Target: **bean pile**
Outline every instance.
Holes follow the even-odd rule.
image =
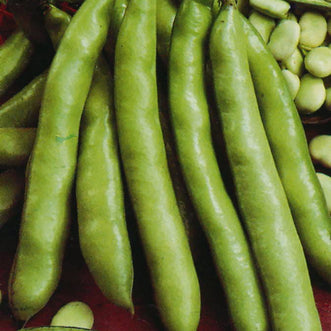
[[[320,110],[326,112],[331,110],[331,90],[330,86],[331,70],[331,50],[330,46],[331,24],[331,19],[329,15],[331,4],[324,1],[297,1],[312,5],[309,9],[300,7],[290,6],[290,4],[282,0],[263,1],[255,0],[250,0],[250,4],[254,8],[249,15],[249,19],[252,24],[257,29],[268,46],[275,59],[278,61],[288,85],[291,95],[294,100],[299,112],[304,115],[308,115]]]
[[[86,263],[97,285],[110,301],[134,313],[132,290],[134,276],[131,247],[127,229],[125,210],[124,179],[128,189],[148,267],[160,317],[166,329],[176,331],[197,330],[200,318],[200,289],[181,207],[168,158],[158,97],[160,91],[157,74],[157,52],[167,73],[170,120],[180,167],[188,194],[208,242],[219,280],[223,287],[235,330],[322,330],[312,291],[307,262],[327,284],[331,284],[331,223],[325,197],[313,166],[298,111],[310,112],[321,108],[326,94],[322,78],[331,74],[329,48],[321,47],[326,33],[317,41],[320,31],[313,31],[325,17],[307,10],[296,23],[294,16],[288,17],[290,6],[286,1],[249,1],[254,10],[246,19],[244,2],[204,0],[184,0],[177,4],[171,0],[85,0],[73,16],[53,5],[43,3],[44,25],[56,51],[50,67],[0,106],[0,164],[6,171],[0,173],[1,227],[19,206],[24,184],[20,167],[26,166],[24,200],[18,245],[8,285],[9,304],[14,317],[21,321],[27,321],[45,306],[56,289],[61,276],[61,268],[73,207],[77,208],[80,247]],[[35,47],[20,26],[0,48],[0,96],[5,94],[33,57]],[[230,196],[222,177],[224,162],[229,162],[234,196]],[[226,156],[214,141],[214,137],[223,139]],[[303,62],[309,73],[298,79],[303,70]],[[276,26],[274,20],[264,14],[281,19]],[[310,51],[303,61],[302,49]],[[214,116],[218,118],[220,125],[215,125]]]

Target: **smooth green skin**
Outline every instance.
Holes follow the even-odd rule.
[[[168,169],[164,143],[158,113],[156,74],[156,1],[146,0],[131,0],[119,32],[115,53],[115,100],[116,116],[120,146],[122,160],[130,194],[137,219],[140,236],[145,252],[153,286],[156,303],[162,320],[167,330],[176,331],[196,330],[199,322],[200,312],[200,298],[199,285],[183,223],[178,208]]]
[[[281,0],[249,0],[249,3],[251,7],[265,15],[275,18],[281,19],[285,19],[287,16],[290,9],[290,5],[285,1]]]
[[[259,13],[259,12],[253,10],[249,17],[249,20],[259,32],[265,42],[267,43],[272,32],[275,27],[276,23],[274,19]]]
[[[0,46],[0,64],[1,62],[0,71],[0,97],[4,95],[8,89],[14,82],[18,76],[22,73],[27,66],[30,60],[33,53],[33,46],[32,44],[22,31],[18,29],[10,36],[4,44]]]
[[[277,172],[260,116],[249,68],[246,49],[246,41],[239,13],[231,0],[229,5],[223,6],[211,32],[210,51],[217,105],[222,125],[225,144],[234,182],[239,208],[243,222],[246,228],[264,288],[266,299],[268,303],[272,326],[274,330],[321,330],[318,314],[316,309],[305,258],[293,221],[284,191]],[[264,84],[268,84],[268,80],[264,80]]]
[[[311,73],[314,76],[322,78],[326,77],[330,75],[331,75],[331,49],[328,47],[323,46],[312,49],[308,54],[307,54],[304,61],[307,71]]]
[[[249,39],[248,53],[251,71],[264,125],[280,178],[286,193],[299,236],[309,262],[328,283],[331,279],[331,260],[330,219],[327,212],[325,200],[311,161],[304,131],[300,118],[286,86],[283,76],[278,65],[261,40],[252,29],[249,24],[245,22],[245,32]]]
[[[331,169],[331,135],[319,135],[317,136],[316,136],[310,141],[309,146],[309,150],[310,154],[314,161],[319,163],[323,165],[324,167],[329,168]]]
[[[51,326],[64,326],[89,329],[93,326],[94,322],[94,316],[92,311],[88,305],[83,302],[78,301],[74,301],[68,303],[61,307],[53,317],[51,321]]]
[[[23,198],[24,186],[24,174],[18,170],[11,169],[0,173],[0,228],[13,216],[18,212],[18,205]]]
[[[189,192],[210,246],[219,278],[222,284],[226,295],[234,326],[236,330],[268,330],[267,316],[254,264],[244,232],[234,207],[227,193],[223,183],[213,147],[208,106],[204,82],[205,45],[209,34],[212,18],[211,8],[197,1],[184,0],[178,12],[174,25],[170,50],[169,71],[169,86],[171,113],[172,121],[180,163]]]
[[[321,185],[323,191],[325,196],[329,213],[331,216],[331,177],[323,173],[317,173],[317,176]]]
[[[114,2],[111,14],[111,20],[110,27],[108,33],[107,40],[105,46],[105,51],[110,62],[113,63],[114,59],[115,46],[119,30],[127,8],[129,1],[130,0],[114,0]]]
[[[298,23],[294,21],[290,20],[281,20],[275,28],[271,34],[268,46],[275,59],[279,61],[283,61],[287,59],[296,49],[298,45],[300,36],[300,27]]]
[[[10,167],[23,166],[27,163],[29,157],[32,150],[35,139],[36,129],[32,128],[0,128],[0,166]]]
[[[44,21],[45,27],[53,44],[54,49],[57,50],[63,36],[67,28],[71,21],[71,16],[56,7],[52,5],[47,5],[49,6],[44,16]]]
[[[303,56],[299,49],[300,48],[296,48],[292,55],[283,61],[282,61],[281,65],[282,67],[287,69],[293,73],[300,77],[303,73],[305,68],[304,67],[304,61]]]
[[[42,103],[36,140],[28,168],[27,177],[27,185],[18,247],[11,273],[9,285],[9,299],[12,312],[17,320],[27,320],[45,306],[56,287],[60,278],[62,259],[70,220],[71,192],[75,172],[80,119],[91,82],[96,61],[103,47],[106,37],[110,19],[111,0],[86,0],[75,15],[62,40],[52,63],[46,85]]]
[[[165,64],[169,63],[168,62],[168,58],[173,24],[176,15],[177,9],[173,1],[174,0],[156,0],[157,6],[157,16],[156,20],[157,28],[157,50],[159,55]]]
[[[174,137],[170,119],[168,96],[168,89],[158,85],[158,94],[159,116],[167,158],[169,170],[180,214],[183,221],[194,261],[198,264],[201,256],[201,229],[198,222],[197,216],[187,190],[177,155]]]
[[[317,12],[311,12],[307,11],[300,17],[299,24],[301,29],[300,38],[300,46],[305,49],[309,50],[322,44],[327,34],[327,22],[324,16]]]
[[[300,86],[300,78],[296,75],[291,72],[291,71],[284,69],[283,68],[282,73],[285,79],[292,99],[294,100],[299,90]]]
[[[295,103],[298,111],[302,114],[310,114],[315,112],[320,109],[325,101],[326,97],[326,90],[322,79],[311,75],[308,73],[302,76],[299,90],[295,99]]]
[[[115,121],[113,113],[113,87],[110,69],[104,59],[100,57],[97,63],[89,94],[85,106],[82,118],[80,133],[80,144],[76,180],[76,196],[78,215],[79,234],[81,250],[92,276],[105,296],[112,302],[133,312],[133,305],[131,297],[133,282],[133,269],[130,244],[125,221],[124,200],[115,127]],[[58,33],[54,33],[54,25],[63,35],[71,20],[71,16],[53,6],[46,20],[46,26],[56,47]]]
[[[130,244],[127,231],[125,217],[123,188],[117,143],[113,105],[112,76],[105,60],[101,57],[98,62],[87,101],[83,113],[80,136],[80,147],[78,163],[76,189],[80,246],[85,260],[94,279],[105,296],[114,303],[133,312],[133,305],[131,297],[133,282],[133,269]]]
[[[48,71],[45,71],[40,75],[35,78],[20,91],[10,99],[0,106],[0,127],[33,127],[37,125],[42,96],[44,91],[44,87],[47,79]]]
[[[19,92],[6,102],[0,106],[0,127],[32,127],[37,126],[38,119],[41,102],[48,74],[48,69],[35,78]],[[45,14],[45,25],[56,48],[58,45],[70,20],[70,16],[53,6],[49,5],[49,9]]]

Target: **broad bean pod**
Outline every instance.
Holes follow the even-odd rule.
[[[130,244],[126,226],[123,186],[122,182],[117,142],[113,104],[113,85],[110,70],[104,58],[100,57],[96,67],[91,87],[85,106],[82,119],[80,135],[80,145],[77,172],[76,195],[78,214],[79,238],[82,253],[92,275],[104,295],[115,304],[123,307],[133,312],[134,308],[131,297],[133,282],[133,269]]]
[[[22,30],[18,29],[8,38],[4,44],[0,46],[0,64],[1,62],[0,71],[0,97],[4,95],[8,89],[14,82],[18,76],[22,73],[27,66],[30,60],[33,53],[34,48],[32,44],[28,38],[27,38]]]
[[[152,281],[156,303],[163,323],[168,330],[179,331],[196,330],[199,322],[200,310],[200,300],[199,285],[183,223],[178,208],[168,169],[166,156],[158,112],[156,73],[156,0],[131,0],[128,7],[118,35],[115,52],[115,101],[116,117],[122,161],[128,186],[137,220],[139,232],[144,249]]]
[[[236,8],[235,1],[229,0],[222,7],[219,15],[212,29],[210,43],[210,52],[217,105],[222,127],[222,131],[231,169],[240,212],[244,224],[247,231],[265,292],[270,314],[273,330],[321,330],[319,318],[315,304],[304,254],[296,231],[283,187],[279,178],[260,115],[249,66],[246,47],[247,41],[243,31],[241,16]]]
[[[0,128],[0,166],[8,167],[12,167],[25,166],[32,150],[35,139],[36,129],[32,128]]]
[[[208,241],[218,275],[226,295],[235,330],[268,330],[268,320],[263,298],[250,249],[237,214],[223,183],[213,147],[210,124],[209,111],[204,81],[205,50],[203,46],[207,41],[212,21],[211,1],[202,2],[191,0],[184,0],[179,8],[175,21],[171,41],[169,65],[169,93],[172,124],[175,135],[180,164],[193,203]]]
[[[309,262],[324,279],[329,283],[331,282],[331,224],[322,190],[317,178],[311,161],[303,127],[296,108],[290,95],[280,69],[261,39],[248,22],[242,21],[248,41],[247,45],[249,61],[256,93],[264,126],[277,168],[280,177],[288,199],[297,231]]]
[[[19,242],[11,273],[9,285],[9,300],[12,311],[16,319],[27,320],[41,309],[48,301],[57,286],[61,272],[61,266],[67,234],[69,229],[71,193],[75,172],[80,119],[92,79],[95,64],[105,42],[110,19],[111,0],[86,0],[75,15],[62,40],[51,65],[42,101],[36,140],[28,167],[26,188]]]

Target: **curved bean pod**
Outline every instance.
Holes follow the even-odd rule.
[[[275,330],[321,330],[319,318],[315,304],[304,254],[295,228],[284,190],[281,184],[260,116],[259,110],[249,69],[246,48],[246,41],[239,13],[233,0],[227,0],[223,6],[211,32],[210,51],[217,104],[222,126],[224,139],[232,173],[240,212],[250,240],[260,274],[271,316],[272,325]]]
[[[171,36],[173,25],[175,19],[177,8],[172,0],[157,0],[157,18],[156,22],[157,26],[157,47],[158,53],[164,63],[168,63],[168,57],[170,45]]]
[[[0,106],[0,127],[32,127],[37,125],[42,96],[44,91],[44,89],[48,74],[48,71],[46,71],[35,78],[27,85],[20,91],[10,99]]]
[[[205,56],[204,48],[212,21],[212,15],[210,6],[191,0],[184,0],[179,9],[175,20],[171,42],[169,65],[169,87],[172,123],[176,139],[177,149],[186,184],[203,228],[207,237],[219,278],[223,286],[236,330],[268,330],[268,324],[266,312],[254,264],[245,235],[234,207],[227,193],[223,183],[213,147],[208,106],[204,83],[204,70]]]
[[[111,14],[111,20],[110,27],[108,33],[107,40],[105,46],[105,51],[110,62],[113,63],[114,59],[115,46],[119,30],[127,8],[129,1],[130,0],[114,0],[114,2]]]
[[[21,320],[27,320],[41,309],[48,301],[57,286],[60,277],[62,260],[70,219],[70,199],[76,164],[77,148],[80,119],[91,82],[96,61],[103,47],[106,37],[110,19],[111,0],[86,0],[77,12],[68,28],[52,63],[46,85],[42,103],[36,140],[27,173],[27,182],[19,242],[11,274],[9,285],[9,300],[15,318]]]
[[[27,162],[33,147],[34,142],[36,133],[36,129],[32,128],[0,128],[0,166],[13,167],[21,166],[25,166]]]
[[[93,277],[105,296],[114,303],[133,312],[133,305],[131,297],[133,282],[133,269],[130,244],[125,222],[124,199],[114,118],[111,73],[104,59],[100,57],[96,67],[90,91],[85,106],[82,119],[80,138],[80,146],[77,173],[76,191],[78,215],[79,234],[80,246],[85,260]]]
[[[47,70],[34,79],[19,92],[6,102],[0,106],[0,127],[32,127],[37,125],[39,113],[42,97],[48,74]],[[62,11],[51,5],[49,7],[44,17],[45,26],[49,32],[49,34],[56,49],[70,20],[70,16]]]
[[[180,331],[195,330],[199,322],[200,310],[200,300],[199,285],[187,239],[176,201],[168,169],[164,144],[158,114],[156,72],[156,0],[131,0],[120,29],[115,52],[115,100],[116,116],[122,160],[130,194],[138,223],[138,227],[150,272],[156,301],[161,318],[167,329]]]
[[[264,125],[277,168],[289,202],[296,227],[308,260],[327,282],[331,284],[331,221],[328,213],[324,196],[311,161],[304,131],[296,108],[286,87],[284,79],[278,65],[259,37],[251,27],[249,22],[244,21],[244,27],[248,40],[248,56],[254,84]]]
[[[17,77],[21,74],[28,64],[32,55],[33,51],[33,46],[29,39],[25,36],[22,30],[18,29],[8,38],[4,44],[0,46],[0,64],[1,62],[0,71],[0,97],[4,95],[7,90],[14,82]]]

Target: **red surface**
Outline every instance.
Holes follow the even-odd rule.
[[[57,290],[45,308],[32,319],[26,326],[35,326],[48,325],[52,317],[61,306],[70,301],[80,300],[87,303],[93,311],[95,316],[94,329],[101,331],[141,331],[163,330],[153,301],[151,288],[142,252],[134,230],[133,220],[129,217],[130,229],[131,227],[135,267],[135,279],[133,295],[135,306],[135,315],[131,316],[128,312],[109,303],[103,296],[91,277],[80,253],[77,238],[76,224],[73,223],[72,235],[69,241],[64,260],[62,277]],[[231,324],[222,292],[215,275],[207,249],[203,245],[197,265],[202,295],[202,306],[201,319],[199,331],[220,331],[231,330]],[[14,331],[20,326],[13,320],[7,301],[7,288],[9,273],[16,247],[19,226],[18,222],[13,222],[3,228],[0,232],[0,289],[3,295],[3,303],[0,307],[0,331]],[[312,280],[315,298],[324,331],[331,331],[331,291],[316,275],[312,274]],[[5,11],[5,7],[0,5],[0,44],[15,27],[10,15]],[[327,126],[313,126],[306,130],[308,139],[317,133],[330,132]]]

